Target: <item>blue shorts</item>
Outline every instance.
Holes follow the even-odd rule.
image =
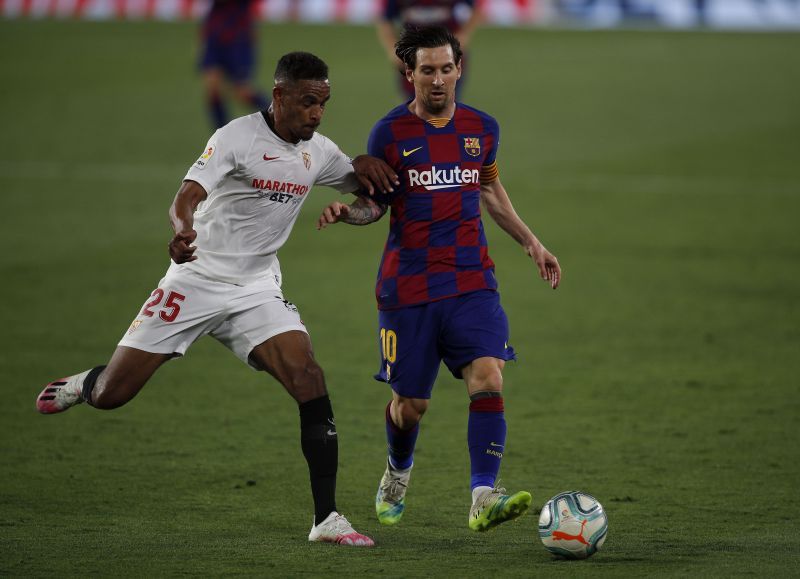
[[[224,43],[214,38],[208,38],[205,42],[204,50],[200,63],[200,69],[205,70],[212,68],[220,68],[233,83],[241,83],[251,79],[255,64],[255,50],[254,43],[248,39],[238,39],[234,42]]]
[[[508,345],[509,331],[508,319],[501,305],[498,291],[482,290],[417,306],[380,311],[378,339],[382,365],[375,379],[389,384],[396,393],[403,397],[429,399],[442,360],[456,378],[462,378],[461,369],[480,357],[492,357],[504,360],[515,359],[514,349]]]

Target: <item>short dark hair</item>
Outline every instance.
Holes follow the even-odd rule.
[[[289,53],[281,57],[277,64],[274,77],[275,83],[288,82],[294,82],[304,80],[328,80],[328,67],[326,63],[316,56],[310,53],[298,51]]]
[[[442,26],[407,26],[395,46],[395,55],[410,69],[415,69],[417,50],[421,48],[435,48],[447,45],[451,46],[456,65],[460,63],[463,53],[458,39],[446,28]]]

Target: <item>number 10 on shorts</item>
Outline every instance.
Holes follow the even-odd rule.
[[[380,331],[381,346],[383,357],[383,359],[390,363],[394,363],[396,359],[397,347],[397,338],[396,333],[392,330],[388,330],[382,327]]]
[[[391,369],[390,364],[394,363],[396,359],[397,347],[397,337],[395,331],[381,328],[380,333],[381,346],[383,359],[386,361],[386,379],[389,380],[391,375]]]

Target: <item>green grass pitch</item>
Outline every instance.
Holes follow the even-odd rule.
[[[378,363],[372,285],[387,227],[314,229],[317,212],[336,194],[316,189],[281,255],[287,297],[299,305],[331,389],[340,435],[339,508],[379,545],[370,551],[306,543],[312,512],[294,403],[271,378],[251,371],[210,338],[199,341],[184,359],[168,364],[130,405],[106,414],[82,406],[60,416],[37,416],[33,400],[46,381],[104,362],[167,266],[168,207],[184,172],[201,151],[209,133],[194,65],[197,31],[194,24],[0,21],[0,149],[2,333],[0,353],[0,576],[442,576],[541,577],[799,575],[800,369],[800,161],[800,35],[480,30],[471,59],[465,101],[494,114],[501,124],[500,173],[517,209],[565,267],[562,289],[549,291],[519,248],[491,223],[487,231],[519,360],[505,372],[509,440],[501,476],[508,489],[532,491],[537,507],[559,491],[577,488],[597,496],[608,512],[610,531],[604,550],[586,562],[554,561],[537,541],[535,513],[483,536],[468,532],[467,398],[462,384],[442,371],[423,427],[404,521],[396,529],[378,526],[372,503],[384,460],[383,410],[389,390],[370,378]],[[333,94],[322,129],[350,154],[361,153],[371,124],[397,102],[393,77],[371,28],[268,25],[261,29],[261,57],[264,85],[281,53],[300,48],[318,53],[330,63]]]

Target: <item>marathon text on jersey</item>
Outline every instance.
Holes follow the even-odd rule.
[[[252,187],[256,189],[269,191],[277,193],[286,193],[296,195],[303,195],[308,192],[309,186],[307,185],[302,185],[289,182],[265,179],[252,178]]]
[[[414,169],[408,170],[409,184],[412,187],[422,186],[427,190],[435,190],[455,187],[466,184],[479,184],[480,176],[478,169],[462,169],[458,166],[448,169],[439,169],[433,164],[430,169],[421,171]]]

